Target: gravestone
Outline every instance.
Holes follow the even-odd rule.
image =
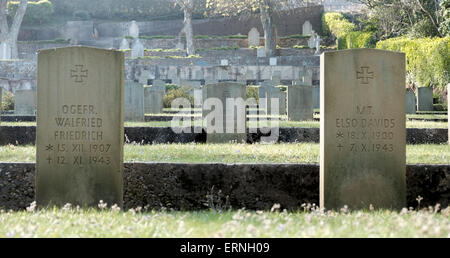
[[[123,124],[124,104],[124,57],[123,52],[85,47],[68,47],[55,49],[41,50],[38,54],[38,102],[36,147],[37,151],[36,164],[36,201],[38,206],[61,206],[67,204],[96,207],[101,200],[109,205],[117,204],[122,207],[123,201],[123,153],[124,131]]]
[[[222,83],[206,85],[203,90],[204,100],[202,111],[203,122],[207,132],[207,143],[227,143],[232,141],[240,143],[247,141],[246,108],[245,104],[246,96],[246,86],[242,84],[230,82],[222,82]]]
[[[0,122],[1,124],[2,109],[2,92],[3,88],[1,86],[0,89]]]
[[[11,49],[10,45],[6,42],[2,42],[0,45],[0,60],[7,60],[11,59]]]
[[[301,81],[297,81],[287,88],[287,113],[289,121],[309,121],[313,120],[313,88],[310,83]]]
[[[127,81],[125,82],[124,105],[125,105],[124,110],[124,119],[127,123],[128,121],[143,122],[144,120],[144,88],[142,84],[131,81]]]
[[[314,85],[313,88],[313,108],[316,109],[320,109],[320,86],[318,85]]]
[[[139,37],[139,28],[136,22],[136,21],[133,20],[130,25],[128,35],[133,38],[135,39]]]
[[[420,111],[432,111],[434,110],[433,105],[433,89],[430,87],[419,87],[417,91],[417,110]]]
[[[22,115],[33,116],[36,114],[36,91],[32,90],[16,90],[14,96],[14,114],[18,115]]]
[[[260,44],[260,34],[258,30],[254,27],[249,31],[248,36],[248,47],[257,46],[261,45]]]
[[[163,111],[163,99],[165,94],[166,86],[164,82],[160,80],[153,80],[153,85],[144,87],[144,109],[146,114],[161,114]]]
[[[281,91],[279,88],[275,88],[275,90],[271,91],[267,91],[266,94],[265,100],[263,99],[266,102],[262,105],[263,109],[265,106],[266,114],[269,115],[285,115],[286,113],[286,92]],[[271,100],[273,99],[278,99],[279,107],[279,114],[272,114],[273,110],[272,109]]]
[[[266,49],[264,47],[261,47],[257,48],[257,57],[260,58],[265,58],[266,56]]]
[[[277,86],[281,85],[281,73],[280,71],[277,71],[273,72],[273,73],[271,77],[272,85],[276,87]]]
[[[272,66],[277,66],[277,58],[275,57],[273,57],[269,59],[269,65]]]
[[[144,55],[144,50],[145,50],[143,45],[140,41],[139,39],[135,39],[132,45],[131,52],[131,58],[136,58],[145,56]]]
[[[124,38],[125,39],[122,39],[120,46],[119,50],[120,49],[123,50],[130,49],[130,46],[128,40]]]
[[[308,21],[305,21],[302,27],[302,35],[312,35],[312,27],[311,23],[307,20]]]
[[[405,96],[405,57],[404,53],[372,49],[355,49],[333,52],[327,52],[321,55],[321,105],[320,146],[321,150],[320,163],[320,207],[326,209],[339,209],[346,205],[351,209],[368,209],[371,204],[376,209],[400,209],[406,206],[406,170],[405,163],[406,159]]]
[[[416,114],[416,97],[414,93],[415,92],[410,91],[406,91],[406,114]]]

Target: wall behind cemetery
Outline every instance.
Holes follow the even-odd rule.
[[[247,35],[251,28],[256,27],[262,34],[263,30],[260,19],[257,15],[253,17],[245,17],[198,19],[193,20],[193,26],[195,35],[213,35],[222,36],[240,34]],[[302,26],[305,21],[309,20],[314,30],[319,33],[321,32],[321,15],[324,9],[323,6],[311,6],[297,9],[293,13],[283,14],[277,18],[279,22],[277,26],[279,36],[284,36],[302,33]],[[65,24],[52,27],[44,27],[41,29],[22,27],[19,37],[19,41],[42,40],[50,40],[64,37],[65,32],[78,29],[76,22],[72,24]],[[149,36],[160,35],[178,35],[183,27],[183,19],[175,19],[173,20],[159,20],[139,22],[140,34]],[[100,37],[123,37],[127,35],[128,21],[120,22],[107,22],[95,21],[92,26],[98,31]],[[94,28],[89,28],[90,32]]]

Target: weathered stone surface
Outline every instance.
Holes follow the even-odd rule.
[[[134,40],[131,47],[131,58],[136,58],[145,56],[144,55],[144,53],[145,49],[139,38],[138,38]]]
[[[122,52],[84,47],[71,47],[39,51],[37,137],[36,150],[37,154],[36,201],[39,206],[71,204],[85,206],[96,206],[102,199],[105,203],[123,205],[123,145],[124,131],[123,127],[124,105],[124,56]]]
[[[139,28],[136,22],[136,21],[133,20],[130,25],[128,33],[129,36],[133,38],[138,38],[140,33],[139,30]]]
[[[124,99],[125,97],[124,106],[124,121],[133,121],[144,122],[144,87],[140,83],[136,83],[132,81],[125,81],[125,88]]]
[[[228,204],[235,210],[242,208],[254,210],[268,210],[276,203],[280,204],[282,209],[297,211],[303,203],[319,203],[319,164],[241,164],[237,165],[215,164],[177,164],[155,163],[124,163],[124,209],[144,207],[149,209],[172,208],[176,210],[202,210],[209,209],[207,194],[214,196],[215,204],[225,204],[228,195]],[[449,205],[450,199],[450,165],[408,165],[406,169],[407,193],[407,207],[417,208],[417,196],[423,196],[421,207],[433,206],[439,203],[444,210]],[[35,165],[30,163],[0,163],[0,210],[23,210],[31,204],[34,200]]]
[[[312,35],[312,27],[311,23],[307,20],[308,21],[305,21],[302,27],[302,35]]]
[[[204,120],[204,125],[207,131],[207,143],[226,143],[231,141],[238,142],[247,142],[246,105],[245,106],[246,97],[246,85],[235,83],[226,82],[213,85],[206,85],[203,90],[204,102],[202,113],[202,116]]]
[[[302,121],[313,120],[313,87],[308,85],[303,85],[296,83],[287,88],[287,112],[289,121]]]
[[[433,89],[430,87],[419,87],[417,90],[417,110],[420,111],[433,111]]]
[[[36,91],[32,90],[16,90],[15,94],[14,95],[14,113],[18,115],[35,115],[36,111]]]
[[[406,204],[406,193],[405,170],[406,155],[405,72],[405,57],[403,53],[372,49],[357,49],[324,53],[321,57],[321,151],[321,171],[320,198],[321,207],[328,209],[338,209],[346,205],[353,209],[368,208],[371,204],[376,208],[402,209]]]
[[[144,87],[144,109],[146,114],[158,114],[162,113],[163,109],[163,99],[165,94],[165,90],[166,86],[164,82],[159,80],[154,80],[152,86],[148,86]]]
[[[416,114],[416,97],[414,93],[415,92],[410,91],[406,91],[406,114]]]
[[[256,27],[254,27],[249,31],[248,36],[248,47],[255,46],[259,46],[260,44],[260,34]]]

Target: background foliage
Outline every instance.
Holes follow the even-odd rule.
[[[440,91],[444,91],[446,86],[449,82],[450,60],[450,36],[442,38],[424,38],[412,39],[405,37],[392,38],[387,40],[381,41],[377,43],[376,48],[402,52],[406,53],[407,63],[407,70],[410,74],[410,81],[418,86],[432,86]]]
[[[51,20],[54,9],[53,5],[50,1],[46,0],[43,0],[34,2],[29,1],[26,12],[23,19],[23,24],[33,25],[46,23]],[[19,6],[19,1],[10,1],[7,6],[8,10],[8,18],[11,19],[14,17],[17,10]]]

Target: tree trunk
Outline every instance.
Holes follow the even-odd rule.
[[[7,58],[16,59],[19,57],[18,52],[17,42],[18,36],[20,29],[26,10],[28,2],[27,0],[20,0],[20,3],[12,23],[11,27],[10,29],[8,25],[6,16],[6,12],[7,0],[1,0],[0,5],[1,10],[0,13],[0,18],[1,26],[0,24],[1,32],[0,41],[2,46],[6,44],[5,48],[7,53],[3,53],[3,48],[1,49],[2,53],[1,52],[2,58]]]
[[[268,57],[272,57],[276,56],[277,36],[277,30],[276,23],[275,23],[273,10],[271,8],[267,8],[268,4],[263,4],[260,9],[261,9],[261,20],[263,27],[264,31],[266,54]]]
[[[189,0],[187,0],[187,2],[184,9],[184,30],[186,37],[186,45],[187,55],[194,55],[195,53],[194,39],[192,21],[192,2]]]

